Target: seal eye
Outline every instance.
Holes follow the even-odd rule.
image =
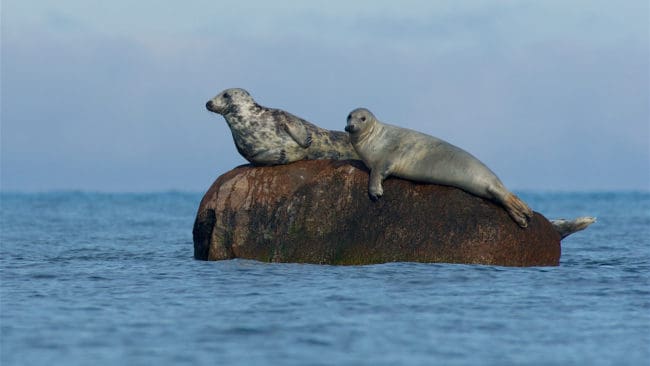
[[[231,97],[229,93],[224,93],[223,96],[224,98],[229,99],[231,98],[229,97]]]
[[[364,122],[366,121],[366,117],[364,116],[365,117],[361,117],[361,121]]]
[[[352,116],[350,113],[347,117],[347,121],[350,121],[352,117]]]

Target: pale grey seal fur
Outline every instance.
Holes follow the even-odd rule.
[[[351,142],[359,156],[370,170],[369,187],[369,195],[373,200],[383,195],[382,180],[391,175],[415,181],[454,186],[477,196],[492,200],[503,206],[513,220],[521,227],[526,227],[533,213],[526,203],[509,191],[492,171],[476,158],[464,150],[442,140],[413,130],[382,123],[367,109],[361,108],[353,110],[348,116],[345,130],[350,133]]]
[[[224,90],[206,103],[206,108],[210,111],[223,115],[230,128],[238,152],[248,161],[257,165],[272,165],[285,164],[305,159],[309,160],[326,159],[340,160],[349,159],[359,159],[350,142],[350,138],[345,132],[326,130],[283,110],[264,107],[256,103],[249,93],[245,90],[240,88],[233,88]]]

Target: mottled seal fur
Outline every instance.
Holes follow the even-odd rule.
[[[486,166],[476,158],[464,150],[437,138],[419,132],[382,123],[367,109],[361,108],[353,110],[348,116],[345,130],[350,133],[351,143],[362,160],[370,170],[369,187],[369,195],[373,200],[383,195],[382,180],[391,175],[415,181],[447,185],[456,187],[478,196],[492,200],[502,205],[517,224],[525,228],[533,213],[526,203],[507,190],[498,177]]]
[[[248,161],[257,165],[272,165],[285,164],[305,159],[309,160],[326,159],[340,160],[349,159],[359,159],[350,142],[350,138],[345,132],[326,130],[283,110],[264,107],[257,104],[246,90],[238,88],[224,90],[206,103],[206,107],[209,111],[223,115],[230,128],[238,152]]]

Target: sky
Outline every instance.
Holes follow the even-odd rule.
[[[356,107],[368,107],[381,121],[422,131],[446,140],[472,153],[489,166],[511,190],[550,191],[650,190],[650,12],[648,0],[606,1],[301,1],[184,1],[3,0],[1,7],[1,155],[0,190],[25,192],[70,190],[124,192],[165,191],[205,191],[218,176],[246,162],[236,150],[224,118],[205,110],[205,101],[228,87],[245,87],[260,105],[287,110],[327,129],[343,130],[347,114]]]

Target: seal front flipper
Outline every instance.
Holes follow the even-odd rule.
[[[285,131],[289,134],[294,141],[304,148],[308,148],[312,142],[312,138],[311,134],[301,120],[296,117],[294,118],[289,118],[283,122],[282,126]]]
[[[390,169],[384,164],[377,167],[371,169],[369,179],[369,183],[368,192],[370,197],[374,202],[383,196],[383,188],[382,183],[390,174]]]
[[[378,200],[379,198],[383,196],[382,178],[380,172],[379,174],[378,169],[373,169],[370,173],[369,179],[368,192],[370,198],[374,201]]]

